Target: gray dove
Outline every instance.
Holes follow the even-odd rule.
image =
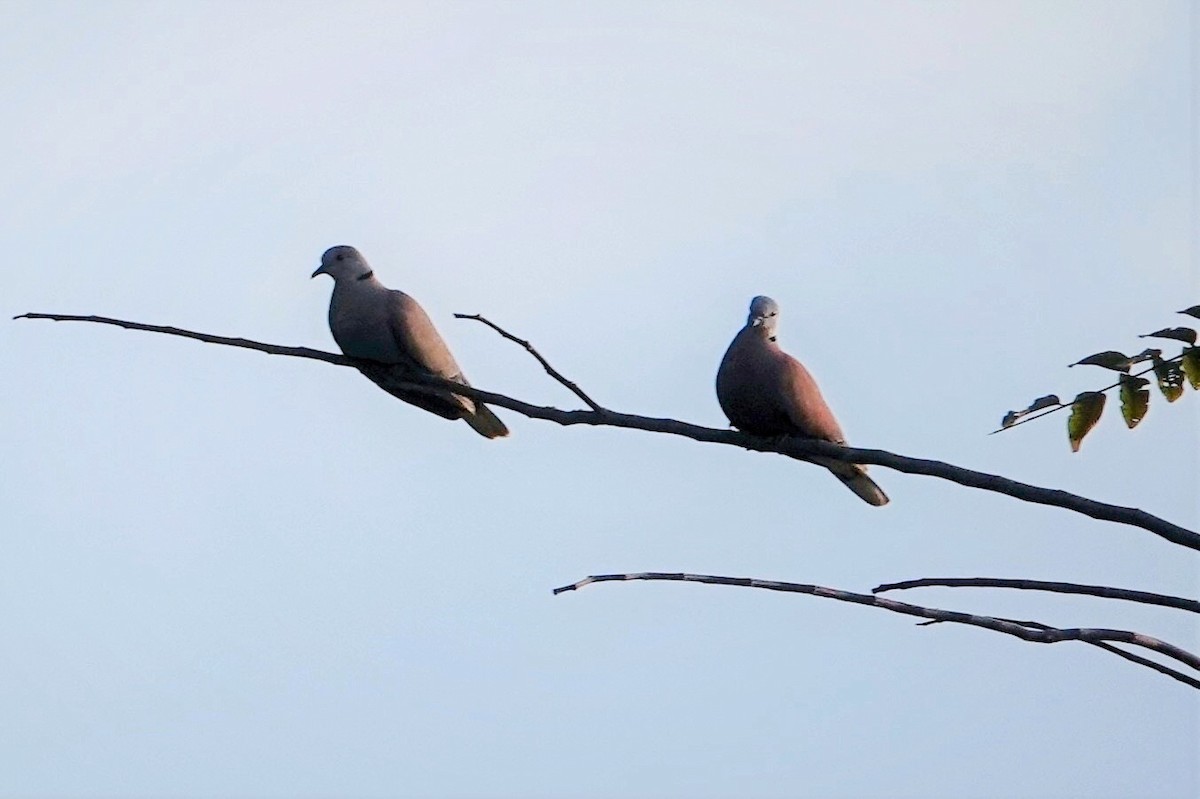
[[[776,341],[779,308],[774,300],[765,296],[755,296],[752,301],[746,325],[738,332],[725,354],[716,376],[716,390],[719,404],[733,426],[746,433],[765,436],[797,435],[845,445],[845,437],[813,378],[803,365],[780,348]],[[812,461],[827,468],[862,499],[871,505],[880,506],[888,503],[888,497],[866,473],[866,466],[815,456]]]
[[[320,265],[311,275],[328,274],[334,279],[334,285],[328,318],[333,337],[345,355],[390,364],[402,364],[415,371],[437,376],[470,386],[453,356],[426,313],[413,298],[401,291],[388,289],[377,279],[368,263],[354,247],[341,245],[330,248],[323,254]],[[463,419],[478,433],[488,438],[507,436],[509,431],[500,419],[484,405],[448,391],[431,393],[384,388],[390,393],[411,404],[448,419]]]

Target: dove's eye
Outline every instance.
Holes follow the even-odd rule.
[[[344,254],[339,254],[335,257],[337,261],[343,261],[344,259]]]

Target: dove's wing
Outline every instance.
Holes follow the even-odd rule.
[[[399,351],[403,358],[422,370],[449,380],[462,381],[462,372],[449,349],[426,313],[417,301],[402,291],[390,290],[388,294],[387,313],[387,324],[395,340]]]
[[[778,402],[797,432],[805,436],[841,444],[845,444],[845,437],[837,421],[810,373],[798,360],[775,347],[773,352],[768,351],[764,357],[771,359],[773,379],[770,389],[775,392]]]
[[[470,385],[449,349],[426,313],[417,301],[402,291],[389,291],[388,323],[402,356],[422,370],[465,385]],[[447,393],[446,397],[461,409],[458,417],[465,419],[472,428],[487,438],[507,436],[509,431],[503,423],[490,409],[463,396]]]

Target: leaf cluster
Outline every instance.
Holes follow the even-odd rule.
[[[1107,391],[1117,388],[1123,417],[1128,428],[1133,429],[1144,419],[1149,407],[1151,379],[1142,376],[1153,374],[1156,386],[1169,403],[1179,399],[1188,383],[1194,389],[1200,389],[1200,346],[1196,345],[1198,333],[1193,327],[1168,327],[1138,337],[1179,341],[1185,345],[1178,355],[1164,359],[1162,348],[1148,348],[1135,355],[1127,355],[1117,350],[1108,350],[1090,355],[1068,366],[1091,365],[1118,372],[1118,382],[1098,390],[1081,392],[1069,403],[1064,403],[1054,394],[1039,397],[1024,409],[1007,411],[1002,420],[1000,431],[1067,407],[1071,409],[1067,424],[1069,440],[1073,451],[1078,451],[1083,439],[1099,421],[1106,405]],[[1200,304],[1178,312],[1200,320]],[[1151,366],[1135,373],[1131,373],[1135,365],[1148,362]]]

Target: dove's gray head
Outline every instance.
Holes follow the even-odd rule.
[[[322,274],[328,274],[336,281],[352,279],[364,279],[370,275],[372,270],[363,257],[354,247],[346,245],[339,245],[330,248],[322,256],[320,266],[312,273],[312,277]]]
[[[751,302],[746,326],[753,327],[762,326],[769,337],[774,337],[778,320],[779,306],[772,298],[760,295],[753,298]]]

